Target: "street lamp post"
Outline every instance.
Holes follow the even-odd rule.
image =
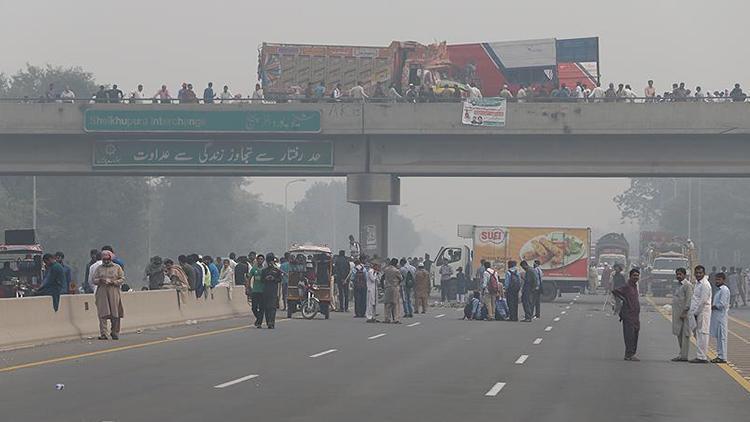
[[[281,253],[285,252],[286,248],[290,247],[289,246],[288,233],[288,189],[291,184],[299,182],[305,182],[307,179],[295,179],[286,183],[285,187],[284,206],[284,242]]]

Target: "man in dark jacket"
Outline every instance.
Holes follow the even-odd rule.
[[[349,282],[348,277],[350,270],[349,260],[346,258],[344,250],[340,250],[334,261],[334,279],[338,292],[338,312],[348,312],[349,288]]]
[[[46,269],[44,275],[43,283],[36,292],[34,296],[52,296],[54,312],[57,312],[59,308],[60,295],[65,283],[65,274],[62,265],[58,263],[55,257],[51,254],[43,254],[43,260]]]
[[[524,318],[521,322],[532,322],[534,307],[533,299],[534,293],[538,288],[539,283],[536,271],[530,267],[528,263],[524,260],[520,264],[525,273],[525,280],[522,287],[522,293],[521,295],[524,312]]]
[[[272,330],[275,326],[275,319],[277,304],[278,287],[282,280],[283,275],[277,264],[273,253],[267,253],[266,258],[267,266],[261,272],[261,278],[263,285],[263,293],[264,312],[267,328]]]
[[[637,347],[640,324],[639,318],[640,310],[639,296],[637,284],[640,277],[640,271],[637,269],[632,269],[629,274],[629,279],[626,284],[616,289],[612,290],[613,295],[622,300],[622,307],[619,313],[620,319],[622,321],[625,346],[625,355],[624,359],[630,361],[640,361],[635,355],[637,352]]]

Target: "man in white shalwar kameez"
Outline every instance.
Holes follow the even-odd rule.
[[[692,363],[708,363],[708,359],[707,355],[709,340],[709,331],[711,312],[711,286],[705,274],[705,268],[699,265],[695,267],[694,273],[697,281],[692,296],[690,309],[688,313],[691,331],[695,334],[697,345],[697,351],[696,358],[690,361]]]
[[[376,310],[378,295],[378,284],[382,275],[379,269],[379,265],[376,263],[372,263],[370,268],[366,270],[367,282],[367,300],[365,317],[367,322],[377,322],[376,317]]]
[[[713,363],[727,363],[727,346],[728,324],[728,311],[730,303],[730,291],[726,284],[726,275],[723,273],[718,273],[715,278],[715,282],[718,288],[714,295],[713,300],[710,324],[710,336],[716,338],[717,350],[717,357],[712,360]]]

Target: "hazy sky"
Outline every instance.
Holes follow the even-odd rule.
[[[393,40],[468,42],[599,36],[603,81],[630,83],[640,92],[647,79],[654,79],[660,91],[675,81],[685,81],[690,88],[699,85],[712,90],[727,88],[736,81],[747,85],[750,55],[744,45],[749,33],[750,2],[735,0],[702,1],[692,0],[631,0],[627,2],[584,0],[512,2],[486,1],[468,4],[417,0],[381,3],[335,0],[258,2],[215,0],[210,2],[181,0],[75,1],[36,1],[0,0],[4,18],[0,33],[3,42],[0,70],[10,74],[27,63],[40,64],[80,65],[93,72],[101,83],[118,83],[126,93],[142,82],[150,92],[165,82],[175,91],[181,81],[191,82],[200,90],[210,79],[217,85],[229,84],[233,92],[248,94],[256,79],[257,48],[263,40],[272,42],[387,45]],[[610,198],[628,184],[626,179],[403,179],[401,212],[416,219],[419,228],[432,228],[442,237],[454,240],[456,223],[604,226],[618,227],[618,213]],[[282,204],[285,179],[259,179],[253,186],[267,200]],[[305,184],[290,188],[290,198],[298,199],[303,195]],[[523,209],[506,206],[509,196],[524,203]],[[489,200],[485,197],[480,192],[491,192]]]

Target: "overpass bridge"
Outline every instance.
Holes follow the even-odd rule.
[[[120,104],[0,103],[0,175],[48,175],[179,176],[183,175],[248,176],[347,176],[348,200],[360,205],[360,237],[365,253],[387,256],[387,207],[400,202],[399,177],[502,176],[626,177],[743,176],[750,174],[750,103],[666,102],[662,103],[508,103],[505,127],[475,127],[461,124],[462,105],[458,103],[319,103],[269,104]]]

